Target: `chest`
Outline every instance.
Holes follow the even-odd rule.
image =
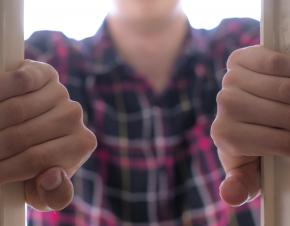
[[[167,79],[167,84],[161,93],[157,93],[148,80],[135,74],[132,70],[117,70],[113,73],[92,77],[90,81],[90,89],[88,89],[90,99],[89,103],[91,107],[91,118],[90,122],[95,129],[99,132],[101,136],[119,137],[123,137],[127,139],[152,139],[156,137],[169,137],[173,138],[178,136],[194,125],[196,117],[202,114],[214,114],[215,104],[215,96],[217,92],[217,87],[214,80],[208,79],[213,75],[197,76],[195,70],[191,66],[185,68]]]

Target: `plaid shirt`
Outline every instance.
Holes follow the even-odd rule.
[[[217,153],[209,134],[210,126],[215,114],[215,98],[220,86],[222,76],[225,72],[225,63],[228,56],[234,49],[259,42],[259,22],[249,19],[229,19],[224,21],[214,30],[199,30],[188,27],[188,32],[168,85],[161,94],[156,94],[148,82],[140,76],[122,60],[114,47],[106,21],[95,36],[81,41],[69,39],[59,32],[40,31],[34,34],[27,42],[27,57],[50,63],[59,71],[61,82],[66,85],[72,98],[80,102],[85,110],[85,122],[95,133],[98,138],[98,148],[73,179],[75,187],[75,197],[72,204],[61,212],[42,213],[29,209],[28,213],[30,226],[182,226],[254,226],[258,223],[259,200],[237,209],[230,208],[219,199],[218,187],[224,177],[224,173],[218,159]]]

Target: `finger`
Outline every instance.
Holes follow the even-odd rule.
[[[73,197],[73,186],[69,178],[64,170],[59,167],[53,167],[40,174],[37,178],[25,182],[25,195],[27,204],[36,209],[41,211],[45,211],[60,210],[66,207],[71,201]]]
[[[259,125],[267,127],[271,127],[283,129],[290,131],[290,124],[289,120],[290,114],[290,107],[288,104],[284,104],[280,102],[276,102],[258,97],[236,88],[225,88],[218,94],[217,101],[219,102],[218,109],[218,115],[226,116],[236,121]]]
[[[229,57],[227,65],[228,69],[234,69],[238,65],[249,69],[249,70],[264,74],[273,75],[279,76],[290,77],[290,56],[285,54],[276,52],[272,50],[259,46],[253,46],[234,51]]]
[[[4,129],[23,122],[45,113],[52,109],[56,104],[62,100],[67,100],[69,96],[67,90],[63,86],[58,83],[54,82],[49,82],[44,88],[39,90],[40,91],[31,92],[22,96],[14,97],[0,103],[0,130]]]
[[[32,147],[16,156],[0,161],[0,184],[12,182],[28,180],[35,177],[40,173],[53,166],[57,165],[65,169],[69,176],[77,170],[77,167],[89,158],[96,146],[96,137],[88,130],[83,129],[71,135],[55,139],[39,145]]]
[[[38,117],[16,126],[11,127],[0,132],[0,159],[8,158],[21,152],[35,145],[40,144],[53,139],[67,135],[71,134],[75,128],[80,128],[82,125],[82,117],[79,104],[75,102],[69,101],[64,101],[50,111]]]
[[[256,125],[236,122],[234,122],[227,118],[220,117],[213,122],[211,130],[211,135],[213,139],[215,144],[218,148],[220,152],[225,153],[230,156],[238,157],[242,159],[241,155],[246,157],[264,156],[270,156],[274,155],[277,156],[290,157],[290,132],[284,130]],[[242,162],[235,162],[235,158],[227,161],[233,165],[225,167],[230,168],[234,168],[239,166],[242,164],[249,162],[250,161]]]
[[[53,168],[48,170],[39,176],[38,175],[37,182],[37,189],[41,200],[45,203],[48,208],[55,210],[60,210],[64,208],[72,201],[73,195],[73,186],[70,180],[65,171],[60,168],[55,167]]]
[[[223,79],[223,87],[230,87],[237,86],[244,91],[259,97],[288,104],[290,104],[290,79],[286,77],[279,77],[268,75],[264,75],[247,69],[239,66],[237,66],[233,69],[229,70],[226,74]]]
[[[37,62],[29,60],[26,60],[22,66],[18,70],[10,72],[4,72],[0,77],[0,102],[9,98],[21,95],[37,90],[41,88],[50,81],[58,79],[58,75],[56,71],[49,65],[44,63]]]
[[[234,206],[238,206],[244,204],[244,203],[254,199],[260,192],[260,179],[259,172],[260,168],[259,159],[256,160],[247,164],[241,166],[237,168],[232,169],[226,172],[226,178],[220,186],[220,195],[223,200],[230,205]]]
[[[40,211],[50,211],[50,210],[46,204],[40,197],[38,193],[36,182],[36,179],[34,178],[24,182],[25,199],[27,204],[33,208],[36,209]]]

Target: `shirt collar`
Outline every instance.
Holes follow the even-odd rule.
[[[196,29],[192,28],[189,22],[187,23],[188,28],[187,32],[183,45],[181,49],[181,55],[190,57],[202,54],[208,53],[209,43],[209,34],[208,30],[202,29]]]
[[[89,67],[89,71],[94,72],[94,74],[105,74],[110,72],[116,68],[122,66],[126,65],[118,53],[111,36],[110,32],[108,28],[108,23],[106,18],[98,31],[95,36],[84,40],[84,46],[86,47],[87,63],[86,67]],[[187,33],[180,52],[179,61],[180,59],[184,60],[207,52],[208,48],[208,37],[206,37],[207,31],[200,29],[193,29],[188,21],[187,23]]]

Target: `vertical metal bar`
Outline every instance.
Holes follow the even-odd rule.
[[[270,157],[264,157],[262,160],[262,176],[263,198],[261,218],[262,220],[262,226],[290,226],[290,215],[289,211],[290,201],[290,158]],[[266,47],[284,53],[290,54],[290,0],[262,0],[262,17],[261,36],[262,38],[261,43]]]
[[[23,26],[23,0],[0,0],[0,72],[16,69],[24,60],[24,49]],[[25,226],[25,206],[23,186],[21,183],[11,183],[13,184],[4,185],[0,186],[0,226]],[[1,174],[6,172],[0,172]]]

